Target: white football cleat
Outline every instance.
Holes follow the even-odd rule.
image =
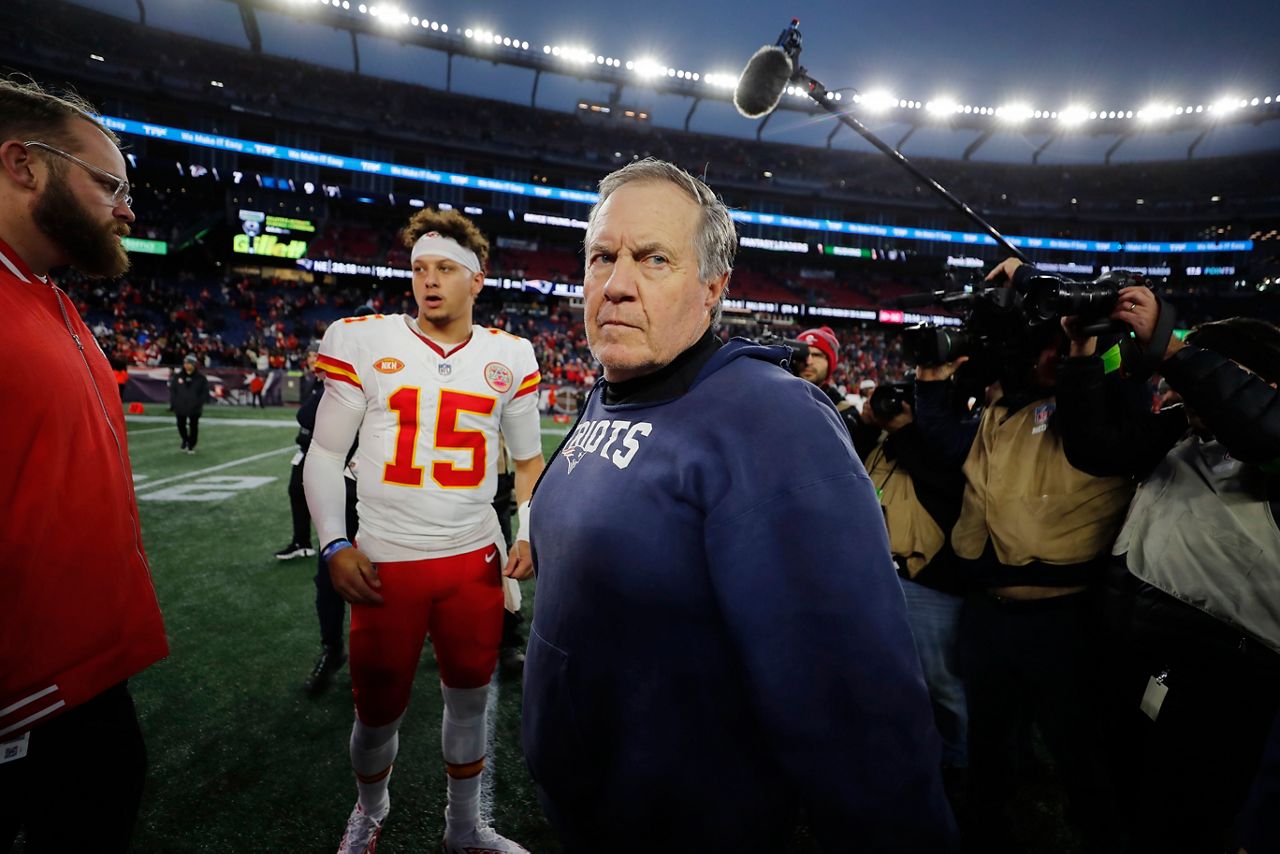
[[[524,847],[500,835],[489,826],[479,826],[469,833],[451,833],[447,828],[443,844],[444,854],[530,854]]]
[[[382,825],[389,811],[389,806],[378,819],[366,813],[358,801],[348,820],[346,829],[338,850],[338,854],[374,854],[376,845],[382,829]]]

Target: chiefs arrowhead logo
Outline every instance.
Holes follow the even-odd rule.
[[[397,358],[391,357],[384,357],[375,361],[373,366],[378,372],[386,374],[392,374],[400,371],[405,368],[405,364]]]
[[[485,380],[490,387],[499,393],[504,393],[510,389],[514,381],[514,375],[508,367],[498,362],[490,362],[485,367],[484,372]]]

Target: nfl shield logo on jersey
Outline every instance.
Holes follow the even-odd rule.
[[[448,363],[442,362],[438,364],[438,372],[440,376],[445,377],[449,376],[452,371],[451,365]]]

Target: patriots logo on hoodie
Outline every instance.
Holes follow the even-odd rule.
[[[563,450],[562,454],[568,462],[568,473],[572,473],[578,462],[586,456],[586,453],[582,447],[578,445],[571,445]]]

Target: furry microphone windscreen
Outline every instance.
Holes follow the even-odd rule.
[[[748,118],[759,118],[773,111],[780,101],[782,94],[794,71],[792,61],[782,49],[776,46],[766,46],[759,49],[747,64],[740,78],[734,93],[734,104],[739,113]]]

